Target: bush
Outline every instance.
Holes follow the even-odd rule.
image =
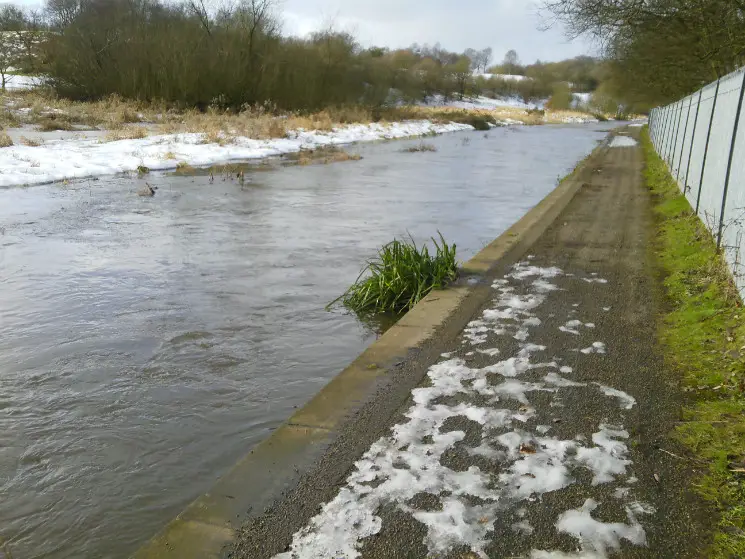
[[[568,110],[571,106],[573,98],[568,84],[564,82],[559,82],[553,85],[553,91],[552,95],[547,103],[547,108],[554,110]]]
[[[434,289],[442,289],[457,278],[456,244],[449,246],[440,233],[440,244],[432,237],[436,253],[431,256],[426,245],[419,248],[411,238],[407,241],[394,240],[380,249],[376,259],[369,261],[354,284],[339,298],[332,302],[329,306],[341,301],[344,306],[358,313],[378,313],[393,312],[398,313],[409,309]]]

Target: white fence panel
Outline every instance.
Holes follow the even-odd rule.
[[[702,188],[699,207],[699,216],[713,234],[717,235],[722,202],[726,172],[732,138],[732,132],[737,110],[741,80],[741,74],[726,76],[721,80],[715,114],[712,125],[712,130]]]
[[[745,68],[730,74],[679,101],[652,111],[650,121],[650,136],[657,152],[665,162],[691,205],[717,241],[734,276],[741,297],[745,296],[745,118],[743,104],[745,97]]]
[[[698,205],[699,194],[702,181],[702,172],[704,169],[704,159],[706,147],[709,135],[712,112],[714,105],[716,89],[716,83],[703,88],[700,93],[701,98],[699,109],[698,119],[694,139],[693,150],[691,154],[691,163],[688,175],[688,184],[690,189],[687,196],[692,208],[696,209]]]

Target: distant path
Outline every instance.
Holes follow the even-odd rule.
[[[350,445],[337,447],[312,477],[306,478],[283,501],[243,529],[233,557],[268,558],[282,551],[281,558],[426,558],[525,557],[553,559],[568,557],[694,557],[703,545],[693,503],[687,497],[684,464],[667,453],[676,451],[665,438],[680,409],[675,379],[666,377],[655,345],[656,281],[648,260],[652,218],[649,198],[641,183],[641,153],[638,147],[611,148],[596,162],[592,177],[552,226],[516,264],[506,263],[492,284],[493,294],[459,336],[441,340],[442,357],[429,370],[427,379],[386,426],[381,424],[379,438],[352,469],[342,467],[350,460]]]

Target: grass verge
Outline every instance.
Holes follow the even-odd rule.
[[[368,262],[355,283],[340,297],[328,306],[331,306],[340,301],[343,305],[359,314],[400,313],[410,309],[433,289],[442,289],[457,278],[458,272],[455,244],[449,246],[440,233],[440,243],[432,237],[435,253],[431,255],[426,245],[419,246],[411,239],[404,241],[395,240],[380,249],[376,258]]]
[[[672,435],[687,447],[706,471],[694,489],[720,512],[709,557],[719,559],[745,558],[745,330],[744,311],[730,273],[709,232],[694,213],[662,161],[655,152],[645,130],[643,136],[643,147],[646,161],[645,180],[654,197],[658,237],[656,251],[657,260],[665,273],[664,283],[670,306],[660,325],[660,336],[665,354],[665,361],[682,374],[682,386],[688,396],[682,419]]]

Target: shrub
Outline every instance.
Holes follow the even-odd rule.
[[[53,114],[39,118],[36,122],[40,131],[55,131],[59,130],[68,131],[73,130],[73,128],[69,121],[65,118],[61,118]]]
[[[570,108],[573,99],[571,91],[568,84],[564,82],[559,82],[555,84],[554,83],[552,95],[547,103],[547,107],[553,110],[567,110]]]
[[[411,238],[407,241],[394,240],[381,248],[376,258],[368,262],[355,283],[339,298],[329,305],[341,301],[344,306],[358,313],[370,313],[401,312],[409,309],[434,289],[442,289],[457,278],[456,246],[447,244],[440,233],[440,242],[432,238],[436,254],[431,255],[426,245],[418,247]]]
[[[5,132],[0,132],[0,148],[7,147],[13,146],[13,142],[10,136]]]

